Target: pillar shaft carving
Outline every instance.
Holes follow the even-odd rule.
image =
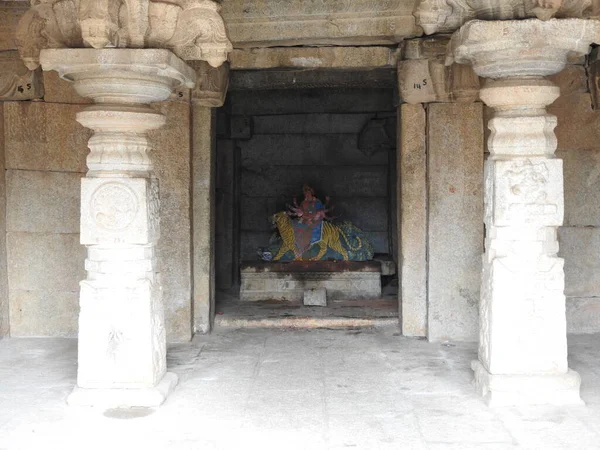
[[[150,107],[149,102],[165,100],[175,87],[194,87],[195,72],[168,50],[120,49],[63,49],[42,51],[41,62],[44,70],[57,70],[62,77],[73,82],[78,94],[94,99],[95,103],[77,114],[77,121],[95,132],[89,142],[88,172],[81,185],[81,243],[87,247],[86,271],[88,277],[81,282],[79,333],[78,385],[69,398],[69,403],[110,406],[158,406],[177,381],[176,375],[166,373],[166,343],[161,288],[155,252],[155,247],[160,235],[158,181],[155,176],[149,154],[152,146],[147,133],[164,125],[165,117]]]
[[[481,290],[479,360],[473,363],[478,390],[493,404],[538,403],[579,403],[579,376],[567,367],[567,351],[563,259],[558,257],[557,229],[563,222],[564,197],[562,160],[555,157],[557,118],[546,112],[546,107],[559,97],[559,88],[543,77],[563,70],[569,54],[586,54],[590,44],[600,40],[600,25],[594,21],[572,19],[544,21],[534,19],[523,21],[493,22],[471,21],[452,36],[450,61],[472,64],[477,75],[488,78],[479,97],[495,111],[488,125],[491,133],[488,143],[490,155],[485,164],[485,215],[486,237]]]
[[[33,70],[39,65],[40,50],[48,48],[163,48],[172,50],[180,58],[188,60],[204,60],[214,67],[218,67],[226,60],[232,46],[228,38],[223,20],[219,13],[220,5],[211,0],[44,0],[32,2],[32,6],[22,18],[16,32],[16,38],[19,50],[26,65]]]

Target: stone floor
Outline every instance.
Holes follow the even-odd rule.
[[[486,407],[470,385],[469,361],[476,356],[475,344],[435,343],[401,337],[394,328],[353,330],[314,330],[222,329],[209,336],[200,336],[190,343],[170,347],[169,368],[180,376],[180,385],[163,406],[156,409],[102,410],[66,407],[65,400],[76,380],[76,341],[67,339],[9,339],[0,341],[0,449],[277,449],[545,449],[600,449],[600,335],[570,336],[571,366],[583,375],[582,395],[588,407],[555,408],[506,408],[493,410]]]

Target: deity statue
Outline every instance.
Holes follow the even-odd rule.
[[[270,219],[273,226],[277,228],[277,232],[271,239],[270,245],[267,249],[263,248],[259,249],[258,253],[261,259],[268,261],[286,261],[297,260],[306,261],[329,260],[364,261],[372,259],[374,255],[373,245],[362,230],[348,222],[343,222],[338,225],[332,222],[335,218],[328,215],[334,208],[330,204],[330,198],[325,196],[325,203],[315,196],[315,191],[310,187],[304,184],[303,189],[304,200],[299,204],[294,197],[293,206],[287,204],[287,210],[276,213]]]

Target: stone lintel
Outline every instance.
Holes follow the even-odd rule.
[[[267,48],[236,49],[230,54],[231,69],[235,70],[312,68],[331,69],[369,69],[385,67],[395,67],[397,60],[397,51],[387,47],[360,47],[351,46],[347,47],[289,47]]]
[[[290,89],[325,88],[359,88],[392,89],[397,85],[396,76],[396,70],[392,68],[380,68],[372,70],[355,70],[351,71],[341,70],[239,70],[231,71],[229,91],[247,90]]]
[[[244,2],[223,2],[221,13],[225,21],[230,38],[236,48],[311,45],[387,45],[400,42],[404,38],[417,36],[421,34],[420,28],[416,26],[413,14],[416,1],[392,1],[382,0],[362,1],[332,0],[315,2],[310,0],[285,1],[273,0],[252,0]]]

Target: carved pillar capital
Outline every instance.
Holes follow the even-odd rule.
[[[552,18],[589,18],[598,16],[600,5],[597,0],[421,0],[415,12],[418,23],[427,35],[439,32],[453,32],[472,19],[494,20],[509,20],[514,19],[537,18],[543,20],[548,20]]]
[[[22,18],[16,32],[17,44],[22,57],[28,67],[33,70],[39,65],[39,54],[42,49],[53,48],[162,48],[171,50],[182,59],[207,61],[212,67],[217,67],[227,60],[228,53],[232,50],[220,12],[220,5],[211,0],[178,0],[172,1],[146,0],[44,0],[32,2],[31,7]]]
[[[487,79],[479,97],[495,111],[488,125],[491,132],[488,144],[490,155],[485,164],[485,215],[486,238],[481,290],[479,360],[472,363],[477,389],[494,405],[523,404],[579,404],[579,374],[568,369],[567,354],[563,259],[558,257],[557,229],[563,222],[564,199],[562,161],[553,155],[558,145],[554,131],[557,124],[557,117],[547,113],[545,108],[559,97],[559,88],[543,77],[562,71],[569,56],[586,54],[591,44],[600,41],[600,22],[579,19],[554,19],[546,21],[531,19],[520,21],[488,22],[475,20],[466,24],[452,36],[447,63],[471,64],[478,75]]]

